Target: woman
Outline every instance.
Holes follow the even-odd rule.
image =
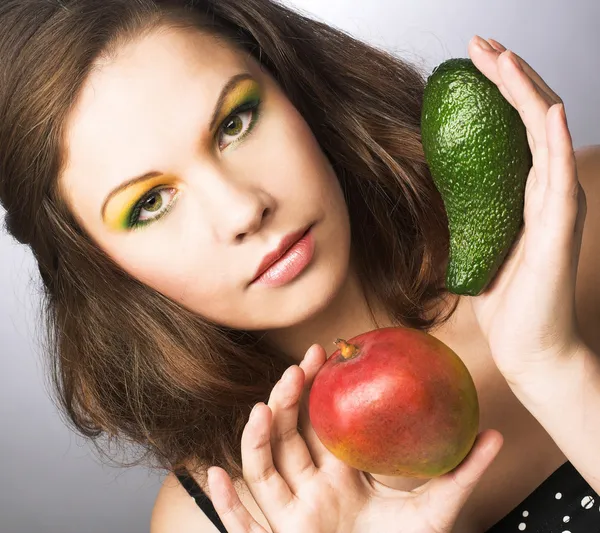
[[[170,471],[154,508],[152,531],[315,531],[448,531],[507,531],[547,522],[549,532],[562,528],[567,507],[572,531],[600,524],[600,513],[568,507],[600,489],[600,471],[594,453],[600,443],[596,413],[600,403],[597,341],[590,316],[598,309],[592,230],[586,225],[575,308],[575,280],[585,216],[585,197],[578,178],[590,196],[599,153],[591,148],[575,158],[559,99],[523,60],[494,41],[470,44],[469,55],[518,110],[526,125],[535,161],[528,182],[524,232],[491,288],[477,298],[455,297],[443,288],[448,242],[446,215],[425,163],[418,129],[425,75],[408,63],[269,0],[178,1],[174,0],[4,0],[0,7],[0,194],[9,233],[33,250],[43,280],[49,353],[57,397],[75,428],[85,436],[137,445],[145,457]],[[379,476],[353,470],[330,457],[317,441],[299,405],[333,340],[393,324],[427,330],[458,352],[474,377],[481,401],[481,431],[472,453],[455,471],[431,481]],[[559,480],[569,500],[554,499]]]

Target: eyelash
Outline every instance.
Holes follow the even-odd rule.
[[[150,191],[139,200],[133,208],[128,221],[128,228],[135,230],[154,222],[168,213],[175,203],[175,198],[157,217],[142,221],[139,220],[140,213],[146,201],[151,198],[157,193],[167,190],[176,190],[171,187],[165,187],[161,188],[155,188]],[[260,109],[261,103],[260,99],[255,99],[242,104],[232,111],[224,120],[219,127],[218,132],[220,134],[223,128],[234,116],[248,112],[251,112],[252,117],[249,124],[246,129],[245,133],[240,134],[240,137],[227,145],[235,144],[248,137],[253,130],[260,115]],[[179,196],[176,193],[175,197]]]

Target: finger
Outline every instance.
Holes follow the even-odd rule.
[[[230,533],[267,533],[254,519],[250,513],[242,503],[234,487],[228,474],[222,469],[218,467],[211,467],[208,471],[208,483],[211,496],[211,500],[226,530]]]
[[[539,91],[530,77],[522,70],[515,54],[510,51],[505,51],[498,58],[498,68],[502,82],[513,99],[513,106],[518,111],[525,126],[532,136],[534,144],[531,148],[533,153],[539,150],[545,150],[547,146],[546,135],[546,125],[545,120],[547,112],[551,104],[546,99]]]
[[[297,491],[300,485],[315,473],[317,469],[314,463],[306,443],[298,431],[298,420],[300,399],[304,383],[304,373],[302,369],[294,365],[286,370],[271,392],[268,404],[273,414],[271,429],[271,448],[275,467],[293,492]]]
[[[555,104],[546,115],[546,127],[548,131],[549,157],[548,182],[548,186],[559,194],[567,196],[574,201],[578,198],[579,183],[577,172],[576,160],[573,147],[572,140],[568,127],[563,104]]]
[[[272,413],[268,406],[261,402],[256,404],[242,433],[241,448],[243,475],[250,491],[267,518],[275,515],[283,508],[290,504],[294,497],[289,487],[277,470],[273,461],[270,440]]]
[[[507,49],[502,44],[495,40],[491,38],[487,38],[487,41],[497,50],[501,52],[505,51]]]
[[[501,75],[500,56],[505,57],[507,53],[511,55],[525,69],[519,57],[512,52],[502,52],[496,50],[482,38],[471,40],[475,43],[480,42],[486,51],[482,51],[478,46],[472,45],[470,53],[474,63],[483,74],[496,84],[501,93],[508,102],[519,111],[522,118],[523,113],[509,87],[510,82],[505,79],[506,74]],[[538,128],[537,132],[526,127],[527,141],[533,156],[533,165],[537,168],[540,175],[545,179],[547,168],[547,149],[543,138],[538,137],[542,128]],[[549,95],[530,77],[521,72],[521,77],[529,79],[529,85],[533,88],[538,100],[547,108],[556,101],[555,94]]]
[[[536,85],[538,89],[542,91],[548,99],[551,104],[558,103],[562,103],[562,99],[551,89],[543,79],[528,63],[528,62],[517,54],[514,54],[525,72],[533,81]],[[493,45],[498,47],[501,52],[508,50],[505,47],[496,41],[489,39],[489,41],[493,41]]]
[[[501,52],[495,51],[491,45],[481,38],[476,38],[479,36],[474,36],[469,43],[469,55],[477,68],[489,79],[496,85],[505,99],[514,107],[515,103],[510,93],[504,84],[504,81],[500,75],[497,61]]]
[[[547,168],[547,150],[545,140],[545,129],[539,125],[545,112],[540,110],[540,104],[546,110],[552,103],[551,99],[542,91],[536,85],[531,78],[527,77],[524,72],[515,67],[509,59],[511,56],[518,61],[518,56],[510,51],[500,52],[494,49],[489,43],[476,35],[469,45],[473,63],[485,76],[495,83],[503,96],[520,114],[522,121],[524,113],[522,102],[518,101],[513,91],[514,84],[519,82],[526,83],[537,104],[533,111],[538,115],[532,120],[525,122],[527,141],[533,157],[533,166],[537,169],[537,173],[545,179]],[[532,111],[527,111],[528,117]],[[538,125],[536,130],[532,125]]]
[[[305,388],[308,389],[311,387],[317,373],[326,361],[327,359],[327,355],[323,347],[318,344],[313,344],[307,351],[300,365],[305,374]]]
[[[563,283],[565,279],[574,282],[573,271],[573,256],[579,254],[583,213],[579,212],[582,204],[581,189],[577,175],[576,160],[561,104],[557,104],[549,110],[547,120],[549,144],[549,165],[547,185],[544,191],[543,204],[540,220],[538,244],[528,250],[528,261],[541,267],[550,268]]]
[[[323,346],[314,343],[307,351],[300,365],[305,374],[305,379],[304,392],[300,407],[299,420],[300,418],[300,433],[308,448],[316,468],[320,469],[325,465],[327,460],[338,461],[321,442],[315,432],[310,421],[308,409],[308,402],[310,394],[310,389],[318,372],[327,360],[327,354]]]
[[[438,478],[433,479],[421,487],[419,497],[423,502],[430,520],[436,531],[446,531],[454,523],[459,512],[477,484],[498,453],[503,443],[503,436],[497,430],[486,430],[479,434],[471,450],[464,460],[453,470]]]
[[[498,85],[502,93],[509,102],[514,105],[512,98],[509,93],[503,85],[503,82],[497,68],[497,57],[508,49],[493,39],[485,40],[478,36],[474,36],[469,45],[471,51],[475,56],[474,61],[479,68],[481,66],[487,76],[492,81]],[[559,96],[554,92],[531,66],[523,59],[519,55],[512,52],[526,73],[546,100],[549,105],[562,102]],[[484,53],[480,54],[477,46],[472,46],[479,42],[477,37],[483,41]],[[489,66],[486,57],[491,60]],[[492,46],[486,47],[486,44]]]

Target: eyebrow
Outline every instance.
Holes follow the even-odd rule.
[[[248,79],[253,79],[253,76],[247,72],[242,72],[231,77],[224,85],[221,90],[213,111],[209,125],[209,131],[213,131],[219,118],[223,104],[229,93],[241,82]],[[107,206],[112,198],[124,190],[129,188],[142,181],[161,175],[163,172],[152,171],[127,180],[119,185],[109,192],[103,203],[101,210],[101,215],[104,219],[104,214]]]

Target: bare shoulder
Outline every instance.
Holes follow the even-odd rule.
[[[576,295],[577,315],[581,333],[586,343],[595,351],[600,352],[600,330],[598,318],[600,311],[600,240],[597,236],[600,232],[600,171],[600,145],[589,145],[575,151],[576,162],[579,180],[586,196],[587,210],[583,233],[577,280]]]
[[[165,478],[158,494],[152,511],[150,533],[218,533],[218,530],[187,492],[174,474],[170,473]],[[240,500],[252,516],[263,528],[267,533],[271,533],[271,528],[260,508],[254,499],[248,488],[243,481],[235,482],[234,486]],[[201,486],[202,490],[211,498],[209,489],[196,475],[192,474],[197,483]]]
[[[578,166],[581,161],[585,165],[589,163],[594,164],[598,162],[600,158],[600,144],[592,144],[590,145],[586,145],[575,149],[575,154],[578,161]]]
[[[190,496],[174,474],[170,473],[165,478],[155,501],[151,518],[150,533],[218,533],[218,530]]]

